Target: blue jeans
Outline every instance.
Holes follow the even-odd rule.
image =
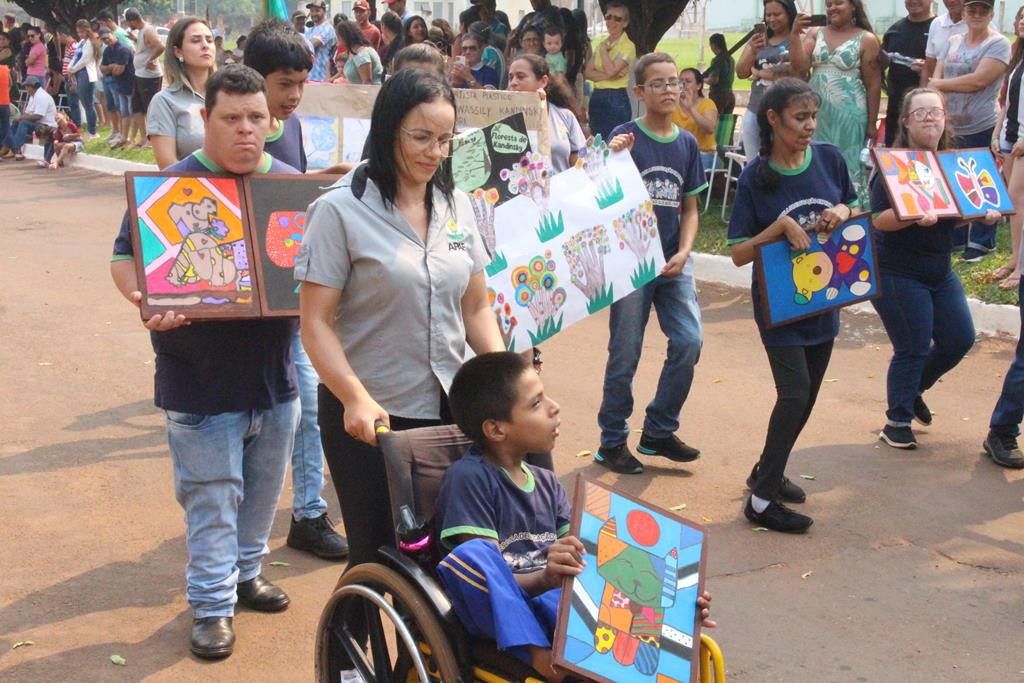
[[[962,248],[973,249],[985,252],[992,252],[996,247],[996,236],[998,224],[988,225],[979,220],[974,220],[967,225],[954,229],[954,249]],[[958,148],[990,148],[994,127],[981,132],[957,137]]]
[[[759,127],[757,120],[756,111],[748,108],[742,119],[740,136],[742,141],[743,153],[747,160],[755,159],[760,153],[760,136]]]
[[[887,376],[888,425],[909,427],[913,414],[913,407],[916,397],[930,388],[947,372],[957,365],[975,343],[975,330],[962,285],[954,271],[949,270],[944,278],[936,284],[928,284],[918,279],[882,272],[880,280],[882,295],[871,301],[881,319],[894,350]]]
[[[1024,418],[1024,326],[1022,326],[1022,333],[1017,344],[1015,357],[1005,377],[1001,393],[994,409],[990,422],[990,430],[1003,435],[1016,436],[1020,434],[1020,425]],[[1019,286],[1019,293],[1021,297],[1021,309],[1022,325],[1024,325],[1024,280]]]
[[[86,70],[82,69],[75,74],[77,85],[78,99],[85,112],[88,132],[91,134],[96,134],[96,127],[97,115],[95,105],[95,83],[90,81]]]
[[[62,88],[66,98],[66,102],[68,110],[68,116],[70,120],[80,127],[81,125],[81,111],[79,105],[77,89],[72,90],[71,85],[70,76],[64,82]]]
[[[105,106],[108,111],[116,112],[118,109],[116,85],[112,76],[102,76],[103,91],[105,99]]]
[[[11,129],[11,121],[10,123],[11,112],[10,105],[0,105],[0,144],[5,144]]]
[[[38,126],[38,122],[34,121],[22,120],[10,128],[7,136],[5,140],[5,145],[16,153],[19,153],[27,140],[31,139],[32,135]]]
[[[589,119],[591,131],[595,135],[600,134],[604,140],[608,140],[613,129],[618,126],[632,120],[632,108],[626,88],[616,89],[607,89],[603,88],[594,90],[590,100],[589,109]]]
[[[116,94],[115,100],[117,104],[116,107],[122,117],[130,117],[132,113],[131,96],[132,98],[131,87],[127,88],[128,92],[126,93],[122,92],[121,86],[116,82],[112,84]]]
[[[660,327],[668,339],[667,357],[663,366],[654,398],[647,407],[643,430],[648,436],[659,438],[673,434],[679,427],[679,414],[689,392],[702,345],[702,328],[693,275],[692,257],[687,262],[681,275],[671,278],[661,276],[611,305],[610,316],[609,354],[604,379],[602,402],[598,417],[602,447],[614,447],[626,442],[629,432],[627,421],[633,410],[632,383],[641,355],[645,330],[653,304]]]
[[[254,578],[261,573],[261,560],[268,552],[267,543],[281,490],[299,416],[299,400],[295,399],[266,410],[224,413],[210,416],[166,411],[166,422],[172,459],[175,496],[185,511],[186,539],[189,555],[186,571],[188,601],[196,618],[233,615],[237,584]]]
[[[297,328],[292,344],[292,348],[300,392],[301,416],[295,435],[292,457],[293,517],[298,519],[319,517],[327,511],[327,502],[320,496],[324,483],[324,454],[318,422],[318,376],[302,345],[300,333]]]

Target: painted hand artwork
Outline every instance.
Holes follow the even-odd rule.
[[[506,347],[510,351],[515,351],[515,341],[511,334],[517,325],[517,320],[512,311],[511,305],[505,298],[503,294],[497,293],[491,288],[488,288],[488,300],[496,319],[501,334]]]
[[[556,663],[591,679],[621,683],[688,683],[697,679],[696,656],[700,636],[696,600],[702,589],[706,532],[703,528],[596,481],[578,477],[576,487],[571,531],[584,543],[589,561],[582,574],[572,579],[562,594],[553,650]]]
[[[599,208],[603,209],[623,199],[623,190],[620,181],[609,172],[607,161],[611,153],[606,143],[598,133],[580,152],[575,167],[583,169],[594,184],[599,188],[596,199]]]
[[[982,217],[990,209],[1008,215],[1016,212],[994,157],[988,148],[943,151],[937,154],[939,163],[948,181],[963,218]]]
[[[849,220],[830,234],[820,233],[807,251],[793,252],[788,241],[781,240],[757,246],[756,257],[761,293],[762,310],[768,327],[774,327],[873,298],[880,294],[874,247],[871,236],[868,214],[862,214]]]
[[[149,173],[126,176],[140,289],[143,294],[142,307],[144,317],[171,308],[185,312],[193,317],[259,317],[259,308],[253,297],[253,283],[250,269],[251,251],[243,219],[241,186],[236,179],[172,174]]]
[[[599,200],[602,189],[580,165],[550,177],[544,157],[528,153],[504,177],[517,196],[494,207],[493,217],[495,253],[487,272],[489,286],[506,300],[527,309],[530,315],[518,315],[519,324],[510,333],[505,345],[522,351],[607,306],[655,278],[665,263],[649,194],[628,152],[616,154],[597,154],[589,168],[599,184],[611,182],[621,190],[622,198],[609,204]],[[483,206],[477,214],[487,241],[491,227]],[[543,277],[533,277],[533,268],[543,264]],[[470,201],[481,202],[474,192]]]

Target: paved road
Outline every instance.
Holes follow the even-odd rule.
[[[1019,647],[1024,593],[1024,474],[994,467],[980,450],[989,414],[1013,349],[1008,341],[985,341],[926,398],[936,413],[934,427],[920,430],[921,449],[906,454],[876,444],[884,404],[884,373],[890,350],[873,317],[848,315],[815,413],[791,460],[790,474],[813,474],[806,509],[817,521],[810,534],[797,538],[753,531],[740,515],[744,479],[761,445],[774,392],[745,291],[705,287],[701,293],[707,340],[691,396],[684,410],[682,437],[705,452],[693,467],[652,461],[643,476],[609,474],[576,453],[596,447],[596,419],[607,337],[605,315],[583,322],[545,345],[545,383],[564,408],[563,433],[557,449],[557,469],[568,487],[578,472],[594,476],[667,507],[687,503],[686,513],[710,526],[709,584],[731,681],[1024,681],[1024,658]],[[218,664],[199,663],[187,653],[189,615],[183,595],[183,520],[173,498],[163,421],[152,405],[152,352],[137,316],[115,291],[107,273],[108,254],[124,205],[123,182],[76,171],[51,174],[6,162],[0,167],[2,252],[0,262],[0,493],[6,522],[0,529],[0,678],[6,681],[219,680],[310,680],[314,630],[319,610],[339,574],[339,566],[308,558],[284,546],[289,510],[279,507],[269,557],[291,565],[265,568],[293,597],[292,609],[275,616],[242,611],[235,621],[239,642],[233,658]],[[654,321],[635,388],[642,399],[651,396],[665,348]],[[125,656],[127,667],[113,667],[110,654]],[[23,639],[36,644],[12,650]]]

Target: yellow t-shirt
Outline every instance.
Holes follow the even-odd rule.
[[[624,60],[630,66],[635,63],[637,56],[635,46],[626,35],[622,34],[615,45],[611,48],[609,53],[612,58]],[[594,81],[594,89],[618,89],[628,87],[629,79],[629,74],[628,70],[620,79]],[[595,66],[603,71],[605,67],[600,50],[600,43],[594,48]],[[605,43],[609,37],[605,37]]]
[[[677,126],[693,134],[697,141],[700,150],[706,152],[714,152],[717,148],[717,144],[714,131],[705,133],[698,126],[694,118],[677,107],[672,120]],[[717,112],[716,104],[706,97],[698,99],[696,107],[696,112],[705,117],[709,112]]]

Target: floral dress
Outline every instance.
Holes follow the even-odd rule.
[[[826,44],[823,31],[819,31],[811,57],[812,73],[809,83],[811,87],[821,98],[821,105],[817,117],[817,128],[813,138],[835,144],[841,151],[863,207],[867,205],[867,187],[865,170],[860,159],[860,152],[864,145],[867,121],[867,106],[866,89],[860,73],[862,32],[841,44],[832,52]]]

